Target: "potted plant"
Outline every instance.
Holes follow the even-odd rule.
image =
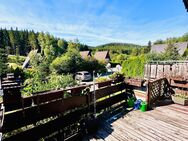
[[[188,95],[184,94],[174,94],[176,95],[172,95],[172,99],[174,103],[179,104],[186,106],[188,106]]]
[[[108,77],[113,80],[113,83],[116,83],[123,82],[125,78],[123,73],[117,72],[115,73]]]

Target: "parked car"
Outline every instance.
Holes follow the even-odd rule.
[[[86,81],[93,79],[92,78],[91,74],[87,71],[79,71],[81,72],[77,72],[75,76],[76,81],[77,80]]]

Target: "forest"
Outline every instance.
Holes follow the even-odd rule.
[[[44,46],[44,42],[49,43],[47,44],[51,46],[55,49],[58,49],[54,51],[56,52],[63,53],[66,49],[68,45],[68,43],[66,40],[55,37],[54,36],[49,34],[50,33],[36,32],[32,31],[34,30],[28,31],[30,30],[18,30],[18,28],[15,29],[15,31],[12,27],[10,30],[4,29],[0,29],[0,45],[1,47],[5,47],[6,50],[8,55],[23,55],[23,56],[27,55],[30,51],[31,50],[38,49],[40,52]],[[78,48],[80,49],[78,50],[88,50],[88,46],[86,45],[79,44]],[[79,43],[77,39],[76,38],[75,42]]]
[[[110,64],[119,64],[123,67],[122,72],[124,76],[129,77],[143,78],[144,70],[144,66],[148,61],[159,60],[176,60],[187,59],[188,51],[187,49],[183,56],[178,55],[178,50],[174,43],[188,41],[188,33],[187,33],[180,37],[176,37],[170,38],[163,40],[158,40],[152,44],[166,43],[168,46],[165,51],[166,52],[160,54],[152,53],[150,51],[152,45],[151,41],[148,41],[148,45],[142,46],[134,44],[122,43],[111,43],[102,45],[95,47],[91,47],[87,45],[81,44],[78,39],[71,41],[67,41],[63,39],[55,37],[49,33],[37,32],[26,30],[19,30],[16,28],[15,30],[11,28],[10,30],[4,29],[0,29],[0,76],[4,75],[8,72],[13,72],[17,76],[21,76],[23,83],[24,89],[22,90],[24,94],[28,95],[35,92],[53,89],[57,89],[75,85],[76,81],[74,79],[75,72],[84,70],[92,73],[94,70],[100,72],[106,72],[106,67],[105,69],[106,63],[98,61],[92,57],[91,58],[83,59],[80,55],[79,51],[92,50],[93,55],[97,51],[109,50],[111,59]],[[33,67],[26,69],[22,69],[22,65],[27,55],[31,57],[30,64]],[[37,55],[33,54],[32,50],[38,50]]]

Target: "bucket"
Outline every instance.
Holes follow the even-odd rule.
[[[140,99],[139,99],[135,101],[134,104],[134,108],[135,110],[139,110],[140,109],[142,100]]]
[[[143,101],[142,103],[141,101],[141,106],[140,110],[143,112],[145,112],[147,109],[147,102]]]
[[[128,99],[127,104],[128,102],[128,107],[133,107],[134,105],[134,97],[132,97]]]

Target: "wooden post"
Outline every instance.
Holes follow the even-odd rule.
[[[158,61],[156,65],[156,69],[155,72],[156,70],[155,75],[155,79],[159,79],[157,78],[158,66]]]
[[[147,96],[146,100],[148,104],[149,107],[150,105],[150,91],[151,93],[150,86],[150,82],[148,80],[147,89]]]

